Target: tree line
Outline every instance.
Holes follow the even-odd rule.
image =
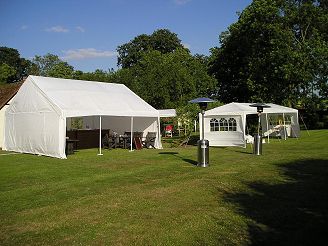
[[[0,47],[0,83],[8,83],[20,80],[29,74],[56,77],[119,83],[124,84],[157,109],[185,107],[190,99],[197,97],[211,97],[223,103],[236,102],[271,102],[305,110],[308,123],[313,126],[319,122],[327,127],[327,115],[328,77],[328,0],[254,0],[239,16],[238,21],[229,26],[228,30],[220,34],[218,47],[213,47],[208,56],[198,54],[194,55],[183,45],[177,34],[165,29],[156,30],[150,35],[142,34],[127,43],[118,46],[118,71],[111,69],[107,71],[98,69],[93,72],[84,72],[77,70],[54,54],[47,54],[43,56],[35,56],[32,60],[22,59],[16,49],[5,47]]]

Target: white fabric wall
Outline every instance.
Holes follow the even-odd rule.
[[[65,143],[61,141],[66,138],[61,137],[62,128],[63,126],[58,115],[52,112],[46,113],[33,113],[11,114],[7,115],[5,124],[8,129],[5,134],[5,139],[4,150],[43,155],[61,158],[66,158],[65,153]]]
[[[0,111],[0,148],[4,147],[3,146],[4,136],[4,127],[5,115],[5,111],[8,107],[8,105],[5,105]]]
[[[263,133],[268,131],[268,130],[272,129],[278,125],[274,124],[269,124],[271,123],[269,119],[271,115],[282,118],[285,117],[289,116],[291,119],[291,123],[289,123],[285,122],[285,129],[286,133],[288,137],[292,137],[298,138],[300,135],[300,129],[298,121],[298,114],[296,113],[283,113],[285,114],[279,113],[269,113],[266,118],[266,114],[262,114],[261,117],[261,123],[262,131]],[[274,132],[269,135],[272,136],[283,135],[284,137],[284,132]],[[281,126],[283,126],[284,124],[283,120],[281,120]],[[267,121],[266,119],[268,119],[268,123]]]
[[[205,139],[209,140],[209,145],[212,146],[241,146],[241,147],[245,146],[244,132],[243,121],[243,117],[239,115],[230,116],[226,116],[222,115],[223,116],[206,116],[204,119],[204,134]],[[232,118],[236,119],[237,125],[237,131],[210,131],[210,120],[214,118],[219,120],[221,118],[225,118],[227,119]]]
[[[13,97],[0,111],[0,148],[3,148],[4,140],[4,131],[5,117],[5,113],[7,109],[13,100]]]
[[[5,123],[5,133],[3,150],[27,153],[44,155],[61,158],[66,158],[65,151],[65,122],[55,109],[55,106],[50,104],[46,97],[37,89],[33,83],[24,83],[20,90],[15,97],[12,103],[6,112]]]

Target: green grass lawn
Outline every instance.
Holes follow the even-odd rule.
[[[168,148],[161,150],[145,150],[131,152],[121,149],[105,151],[103,156],[97,156],[97,149],[83,150],[69,156],[67,160],[23,154],[7,155],[2,150],[0,157],[0,245],[250,245],[326,245],[328,241],[328,130],[310,131],[310,137],[303,131],[300,139],[271,140],[269,144],[264,144],[262,157],[251,155],[251,147],[244,148],[210,148],[210,168],[196,168],[197,150],[195,146],[189,146],[185,148]]]

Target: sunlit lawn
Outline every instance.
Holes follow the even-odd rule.
[[[175,245],[326,245],[328,241],[327,225],[328,217],[328,130],[310,131],[310,137],[303,131],[300,139],[281,140],[275,139],[264,145],[263,156],[255,156],[251,154],[251,147],[244,148],[210,148],[210,168],[200,168],[195,166],[197,150],[194,146],[156,150],[145,150],[131,152],[124,150],[105,150],[103,156],[97,156],[97,149],[83,150],[69,156],[67,160],[23,154],[3,155],[5,151],[0,151],[0,245]]]

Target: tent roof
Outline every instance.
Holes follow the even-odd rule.
[[[29,76],[26,81],[34,84],[41,90],[43,95],[47,98],[60,109],[64,117],[70,117],[94,115],[126,116],[145,117],[158,117],[159,115],[158,111],[142,99],[123,84],[107,83],[98,82],[56,78],[35,76]]]
[[[254,103],[230,103],[225,105],[214,108],[205,112],[205,116],[218,115],[238,115],[247,114],[245,115],[252,114],[257,114],[257,108],[248,106]],[[296,113],[299,111],[298,110],[291,108],[278,105],[276,104],[268,103],[266,104],[270,106],[270,108],[265,108],[263,112],[264,113]]]
[[[163,110],[158,110],[160,117],[175,117],[176,115],[176,110],[174,109],[161,109]]]

